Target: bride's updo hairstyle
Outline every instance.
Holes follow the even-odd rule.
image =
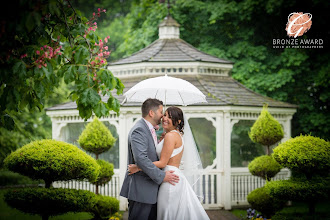
[[[173,125],[182,133],[185,133],[183,132],[184,124],[184,119],[182,110],[179,108],[174,106],[170,106],[172,107],[167,108],[166,112],[168,113],[168,117],[172,120]],[[180,124],[179,122],[180,120]]]

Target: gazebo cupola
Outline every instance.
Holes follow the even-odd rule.
[[[180,37],[180,31],[179,29],[180,25],[169,15],[168,15],[159,26],[159,39],[179,39]]]

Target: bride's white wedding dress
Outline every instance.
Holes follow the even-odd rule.
[[[176,183],[174,186],[167,182],[163,182],[160,187],[158,194],[157,209],[157,220],[209,220],[209,218],[205,211],[188,181],[181,171],[176,166],[167,165],[163,171],[171,170],[175,170],[175,174],[179,176],[179,183]],[[183,139],[181,135],[178,131],[174,130],[170,132],[175,132],[179,133],[182,139],[182,146],[178,148],[174,149],[171,158],[179,154],[183,150],[184,146]],[[157,154],[159,158],[163,147],[164,140],[162,140],[156,147]]]

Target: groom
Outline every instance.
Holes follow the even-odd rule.
[[[159,186],[162,182],[168,182],[174,185],[179,181],[179,177],[172,173],[175,171],[167,171],[165,172],[156,167],[153,162],[159,160],[156,153],[157,137],[154,127],[160,123],[163,116],[163,102],[156,99],[147,99],[142,105],[142,119],[137,122],[130,131],[128,137],[128,164],[137,164],[142,171],[130,176],[127,170],[120,194],[120,196],[128,198],[129,215],[128,220],[151,220],[157,218],[157,197]]]

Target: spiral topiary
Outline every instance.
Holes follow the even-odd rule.
[[[277,163],[272,156],[267,155],[263,155],[254,159],[253,161],[249,163],[248,168],[251,174],[257,176],[258,176],[266,180],[270,181],[272,177],[274,177],[279,171],[280,173],[281,168],[280,164]]]
[[[88,179],[94,182],[97,178],[99,173],[100,167],[93,158],[75,146],[61,141],[44,139],[46,140],[34,141],[11,153],[4,161],[4,166],[10,170],[29,177],[32,179],[43,179],[46,185],[46,189],[50,187],[53,181],[62,181],[76,179]]]

